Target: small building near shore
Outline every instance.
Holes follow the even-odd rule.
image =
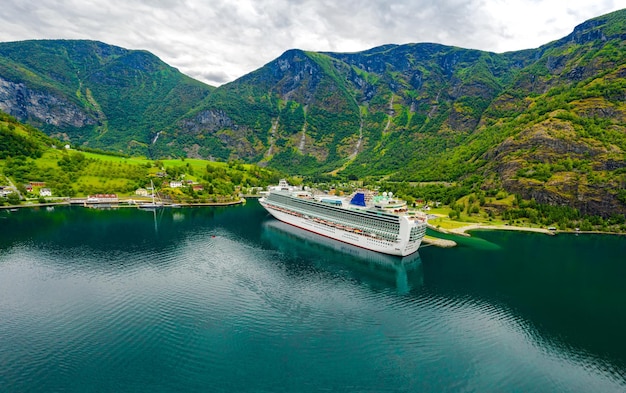
[[[39,191],[39,195],[43,197],[50,196],[52,196],[52,193],[50,189],[48,188],[41,188]]]
[[[118,203],[119,201],[117,194],[96,194],[94,195],[89,195],[86,202],[89,203]]]
[[[145,197],[149,196],[148,190],[145,188],[138,188],[135,192],[136,195]]]
[[[13,190],[9,188],[4,186],[0,186],[0,197],[5,197],[14,192],[13,191]]]

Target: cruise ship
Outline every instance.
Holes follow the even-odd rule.
[[[286,180],[281,180],[278,186],[271,186],[266,194],[258,201],[276,219],[300,228],[343,242],[366,249],[390,255],[407,256],[417,251],[425,234],[427,225],[425,216],[408,212],[406,202],[394,198],[391,193],[370,197],[360,191],[349,197],[341,197],[324,194],[316,195],[299,187],[289,185]]]

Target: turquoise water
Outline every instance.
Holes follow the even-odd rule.
[[[321,391],[344,392],[626,392],[626,237],[604,235],[547,235],[492,231],[474,232],[474,239],[461,239],[459,248],[422,247],[418,254],[401,259],[368,252],[290,229],[270,218],[254,199],[244,206],[221,208],[172,209],[156,213],[131,209],[103,211],[82,208],[24,209],[16,212],[0,211],[0,391],[5,392],[317,392]]]

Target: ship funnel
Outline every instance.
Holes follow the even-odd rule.
[[[365,194],[360,192],[357,192],[353,197],[350,202],[350,204],[358,206],[366,206],[365,198]]]

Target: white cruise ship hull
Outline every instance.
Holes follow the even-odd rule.
[[[274,217],[279,220],[286,223],[332,239],[366,249],[391,255],[401,256],[407,256],[417,251],[421,243],[421,238],[408,243],[403,248],[400,242],[393,242],[370,236],[363,235],[350,231],[341,229],[335,226],[326,225],[305,216],[301,217],[281,211],[275,209],[264,201],[260,200],[261,205]]]

